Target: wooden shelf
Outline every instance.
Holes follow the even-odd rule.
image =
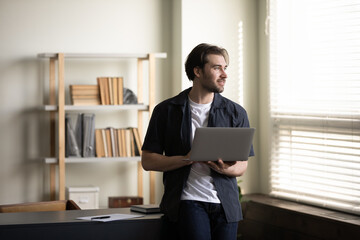
[[[139,162],[141,159],[140,155],[135,157],[109,157],[97,158],[99,157],[93,158],[87,158],[77,157],[65,158],[65,163],[98,163],[117,162],[128,162],[130,161]],[[47,164],[58,164],[58,159],[56,158],[45,158],[44,161]]]
[[[120,58],[118,59],[125,58],[133,58],[144,59],[149,57],[149,54],[135,53],[123,53],[125,54],[119,53],[64,53],[64,58],[84,58],[88,59],[93,58]],[[42,53],[37,55],[40,58],[55,58],[57,57],[57,53]],[[154,57],[157,58],[167,58],[167,54],[165,53],[154,53]]]
[[[157,58],[167,58],[166,53],[106,53],[40,53],[37,58],[49,60],[49,98],[48,105],[41,106],[40,110],[49,112],[50,118],[50,154],[51,158],[46,158],[44,163],[49,164],[50,170],[50,199],[55,200],[57,191],[59,200],[65,200],[65,180],[66,176],[65,169],[65,164],[70,163],[113,162],[136,161],[138,165],[138,196],[143,196],[143,176],[140,157],[122,158],[65,158],[65,114],[69,111],[86,112],[91,111],[95,112],[108,111],[112,112],[126,110],[133,111],[137,111],[137,127],[141,137],[143,132],[143,112],[147,112],[150,116],[155,105],[155,78],[156,66],[155,62]],[[144,102],[143,98],[144,86],[145,81],[143,71],[145,66],[148,71],[146,90],[148,94],[148,105],[142,104],[110,105],[98,105],[90,106],[68,105],[65,104],[65,59],[100,59],[109,59],[112,61],[118,59],[133,59],[137,61],[137,102],[142,103]],[[150,189],[149,193],[150,197],[150,203],[155,203],[155,177],[153,172],[150,172],[149,177]],[[55,180],[57,174],[58,181]]]
[[[112,111],[131,110],[141,110],[146,111],[150,110],[148,105],[140,104],[125,104],[123,105],[92,105],[87,106],[71,105],[65,105],[64,108],[65,111]],[[48,111],[58,111],[58,106],[56,105],[46,105],[42,107],[41,106],[41,110]]]

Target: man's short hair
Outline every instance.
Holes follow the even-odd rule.
[[[200,43],[202,44],[197,45],[189,54],[185,63],[185,71],[189,80],[194,80],[195,77],[194,70],[195,67],[200,67],[198,68],[203,69],[204,65],[208,62],[208,58],[207,57],[209,54],[222,55],[224,58],[227,64],[229,63],[229,58],[227,50],[223,48],[213,45],[205,43]]]

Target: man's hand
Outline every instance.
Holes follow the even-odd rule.
[[[247,167],[247,161],[228,161],[224,162],[222,159],[218,159],[218,161],[211,161],[203,162],[206,164],[212,169],[217,172],[231,177],[236,177],[240,176],[246,171]]]
[[[190,152],[185,156],[173,156],[169,157],[164,155],[144,150],[142,153],[141,162],[144,169],[144,170],[149,171],[149,170],[154,171],[161,171],[163,172],[173,170],[192,164],[193,162],[189,160],[185,160],[185,159],[189,159],[190,153]]]
[[[224,173],[226,170],[227,169],[233,165],[237,163],[235,162],[237,161],[225,162],[221,159],[218,159],[218,161],[210,161],[206,162],[207,165],[214,170],[222,174],[224,174]]]

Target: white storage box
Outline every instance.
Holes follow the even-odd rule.
[[[90,186],[92,187],[67,187],[66,190],[66,198],[70,200],[72,200],[82,209],[98,209],[99,207],[99,187],[94,187]]]

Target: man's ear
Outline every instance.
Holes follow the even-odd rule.
[[[194,75],[199,78],[200,76],[201,68],[197,66],[198,67],[194,67],[193,72],[194,70]]]

